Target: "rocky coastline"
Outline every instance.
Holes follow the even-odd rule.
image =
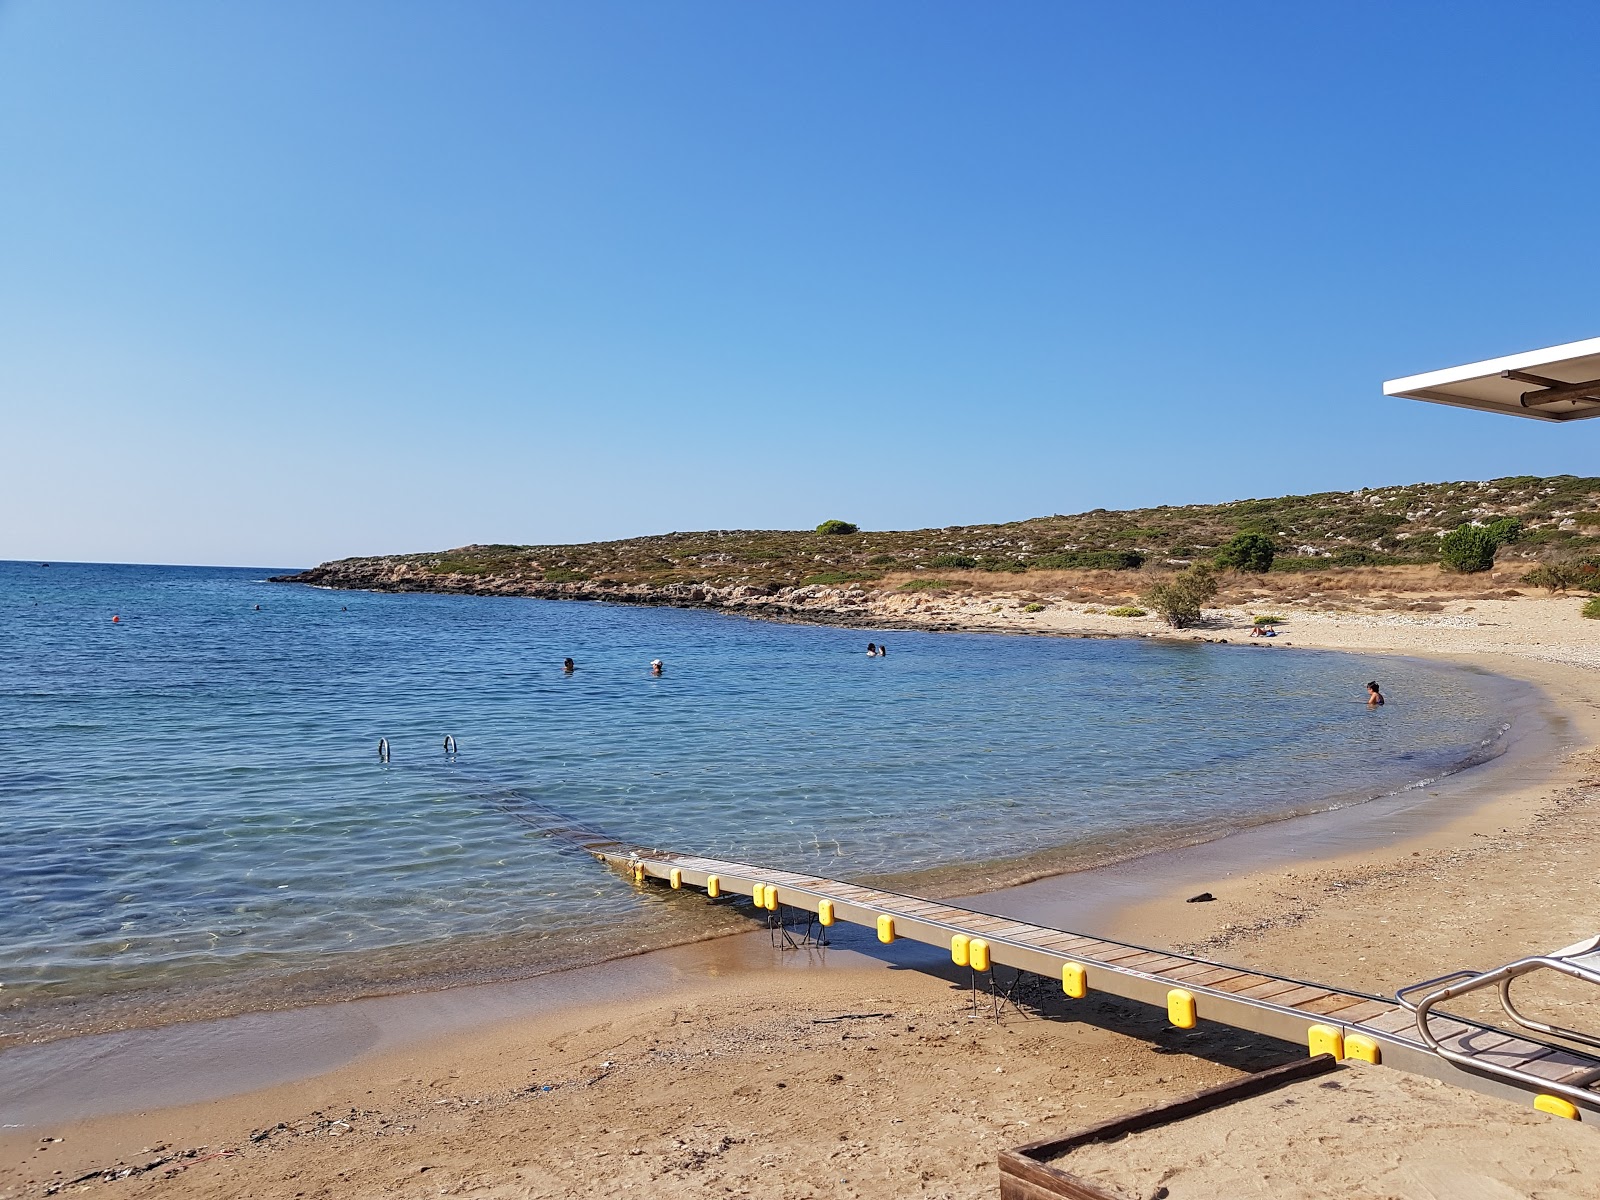
[[[722,610],[764,619],[865,627],[903,626],[915,615],[893,601],[909,599],[859,587],[808,585],[674,583],[654,584],[594,580],[554,582],[502,576],[437,572],[410,562],[387,560],[342,560],[293,574],[270,577],[270,582],[300,584],[331,589],[400,593],[433,593],[512,597]],[[914,620],[920,628],[958,628],[960,622]]]

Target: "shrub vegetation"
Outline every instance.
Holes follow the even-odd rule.
[[[831,519],[823,522],[816,527],[816,533],[823,535],[844,535],[855,534],[859,532],[859,527],[855,524],[843,520]]]
[[[1552,594],[1565,592],[1580,580],[1580,574],[1571,563],[1551,563],[1542,565],[1525,574],[1522,581],[1525,585],[1544,588]]]
[[[1486,525],[1462,524],[1440,539],[1440,561],[1447,569],[1465,574],[1485,572],[1494,566],[1496,553],[1501,546],[1516,539],[1522,524],[1514,518],[1505,518]]]
[[[1586,601],[1581,611],[1584,618],[1600,619],[1600,597],[1593,597]]]
[[[1265,573],[1271,569],[1277,550],[1276,546],[1270,537],[1258,532],[1241,532],[1232,537],[1221,549],[1216,556],[1215,563],[1220,568],[1259,573]]]
[[[1109,616],[1126,618],[1141,617],[1147,615],[1146,610],[1133,606],[1123,605],[1106,610]]]
[[[1214,571],[1206,564],[1196,563],[1172,578],[1149,589],[1141,599],[1171,626],[1181,628],[1195,624],[1201,619],[1205,602],[1216,596],[1218,585]]]
[[[914,579],[900,585],[900,590],[912,592],[956,589],[962,586],[958,582],[934,578],[932,579]]]
[[[1039,569],[1084,569],[1125,570],[1138,569],[1145,562],[1145,555],[1136,551],[1105,550],[1101,551],[1077,551],[1054,553],[1037,556],[1030,560],[1028,566]]]

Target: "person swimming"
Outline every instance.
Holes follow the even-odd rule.
[[[1368,694],[1367,703],[1369,707],[1377,707],[1382,706],[1387,702],[1381,692],[1379,682],[1373,681],[1367,684]]]
[[[650,663],[652,676],[662,676],[664,673],[664,665],[661,659],[655,659]]]
[[[564,673],[571,674],[575,672],[575,661],[570,657],[564,658]]]
[[[878,649],[875,643],[869,642],[866,653],[868,657],[875,657],[878,653]]]
[[[879,644],[878,649],[878,657],[886,657],[887,652],[887,648],[885,644]]]

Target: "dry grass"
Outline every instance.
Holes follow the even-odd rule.
[[[1277,604],[1296,604],[1327,608],[1376,607],[1434,611],[1450,600],[1510,598],[1528,593],[1520,584],[1526,569],[1520,565],[1477,575],[1452,574],[1435,565],[1402,565],[1327,569],[1315,572],[1221,573],[1216,606],[1265,608]],[[940,570],[937,578],[961,585],[952,595],[1023,597],[1111,606],[1134,602],[1153,585],[1174,575],[1174,569],[1148,566],[1135,571],[1030,571],[1023,575],[966,570]],[[902,571],[865,587],[892,591],[925,575]]]

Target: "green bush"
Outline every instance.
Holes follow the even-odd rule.
[[[892,564],[896,562],[895,556],[888,554],[877,554],[868,558],[866,561],[869,565],[880,566],[884,566]]]
[[[986,557],[979,560],[978,565],[981,570],[988,572],[1023,573],[1027,571],[1027,564],[1021,560]]]
[[[1549,563],[1540,566],[1528,572],[1521,580],[1525,585],[1544,588],[1552,594],[1563,593],[1580,580],[1579,574],[1572,564],[1564,563]]]
[[[847,535],[859,532],[859,528],[856,524],[836,519],[831,519],[823,522],[816,527],[816,533],[823,535]]]
[[[1136,551],[1074,551],[1048,554],[1035,557],[1027,564],[1034,569],[1087,569],[1120,570],[1136,569],[1143,565],[1146,556]]]
[[[927,561],[927,565],[934,568],[953,569],[971,569],[978,567],[978,558],[961,554],[941,554]]]
[[[1521,523],[1513,518],[1505,518],[1483,526],[1464,523],[1440,539],[1440,561],[1447,569],[1460,573],[1478,573],[1490,570],[1494,566],[1496,552],[1502,545],[1515,540],[1521,530]]]
[[[1569,559],[1557,564],[1551,564],[1568,577],[1567,589],[1600,594],[1600,556],[1586,556],[1573,559]],[[1530,576],[1525,581],[1534,582],[1539,586],[1547,586],[1536,582]]]
[[[1270,571],[1276,552],[1276,546],[1269,536],[1257,532],[1240,532],[1220,549],[1214,559],[1218,568],[1260,573]]]
[[[959,582],[939,579],[914,579],[900,585],[900,590],[915,592],[920,591],[947,590],[956,589],[962,586]]]
[[[1600,619],[1600,597],[1594,597],[1586,601],[1581,611],[1583,618]]]
[[[1218,585],[1213,570],[1206,564],[1196,563],[1172,578],[1149,589],[1141,599],[1172,627],[1181,628],[1197,623],[1201,618],[1205,602],[1216,596]]]
[[[1328,562],[1337,567],[1348,567],[1378,565],[1393,561],[1393,556],[1362,548],[1346,548],[1334,552]]]
[[[1025,605],[1022,611],[1026,613],[1035,613],[1044,611],[1047,606],[1041,603],[1033,602]]]
[[[1276,615],[1269,614],[1256,616],[1253,620],[1253,625],[1263,627],[1274,626],[1285,622],[1286,618]]]
[[[1124,605],[1108,609],[1106,615],[1125,618],[1141,617],[1147,615],[1146,610],[1133,606]]]
[[[543,582],[550,583],[581,582],[590,578],[585,572],[566,568],[553,568],[545,571],[543,575]]]

